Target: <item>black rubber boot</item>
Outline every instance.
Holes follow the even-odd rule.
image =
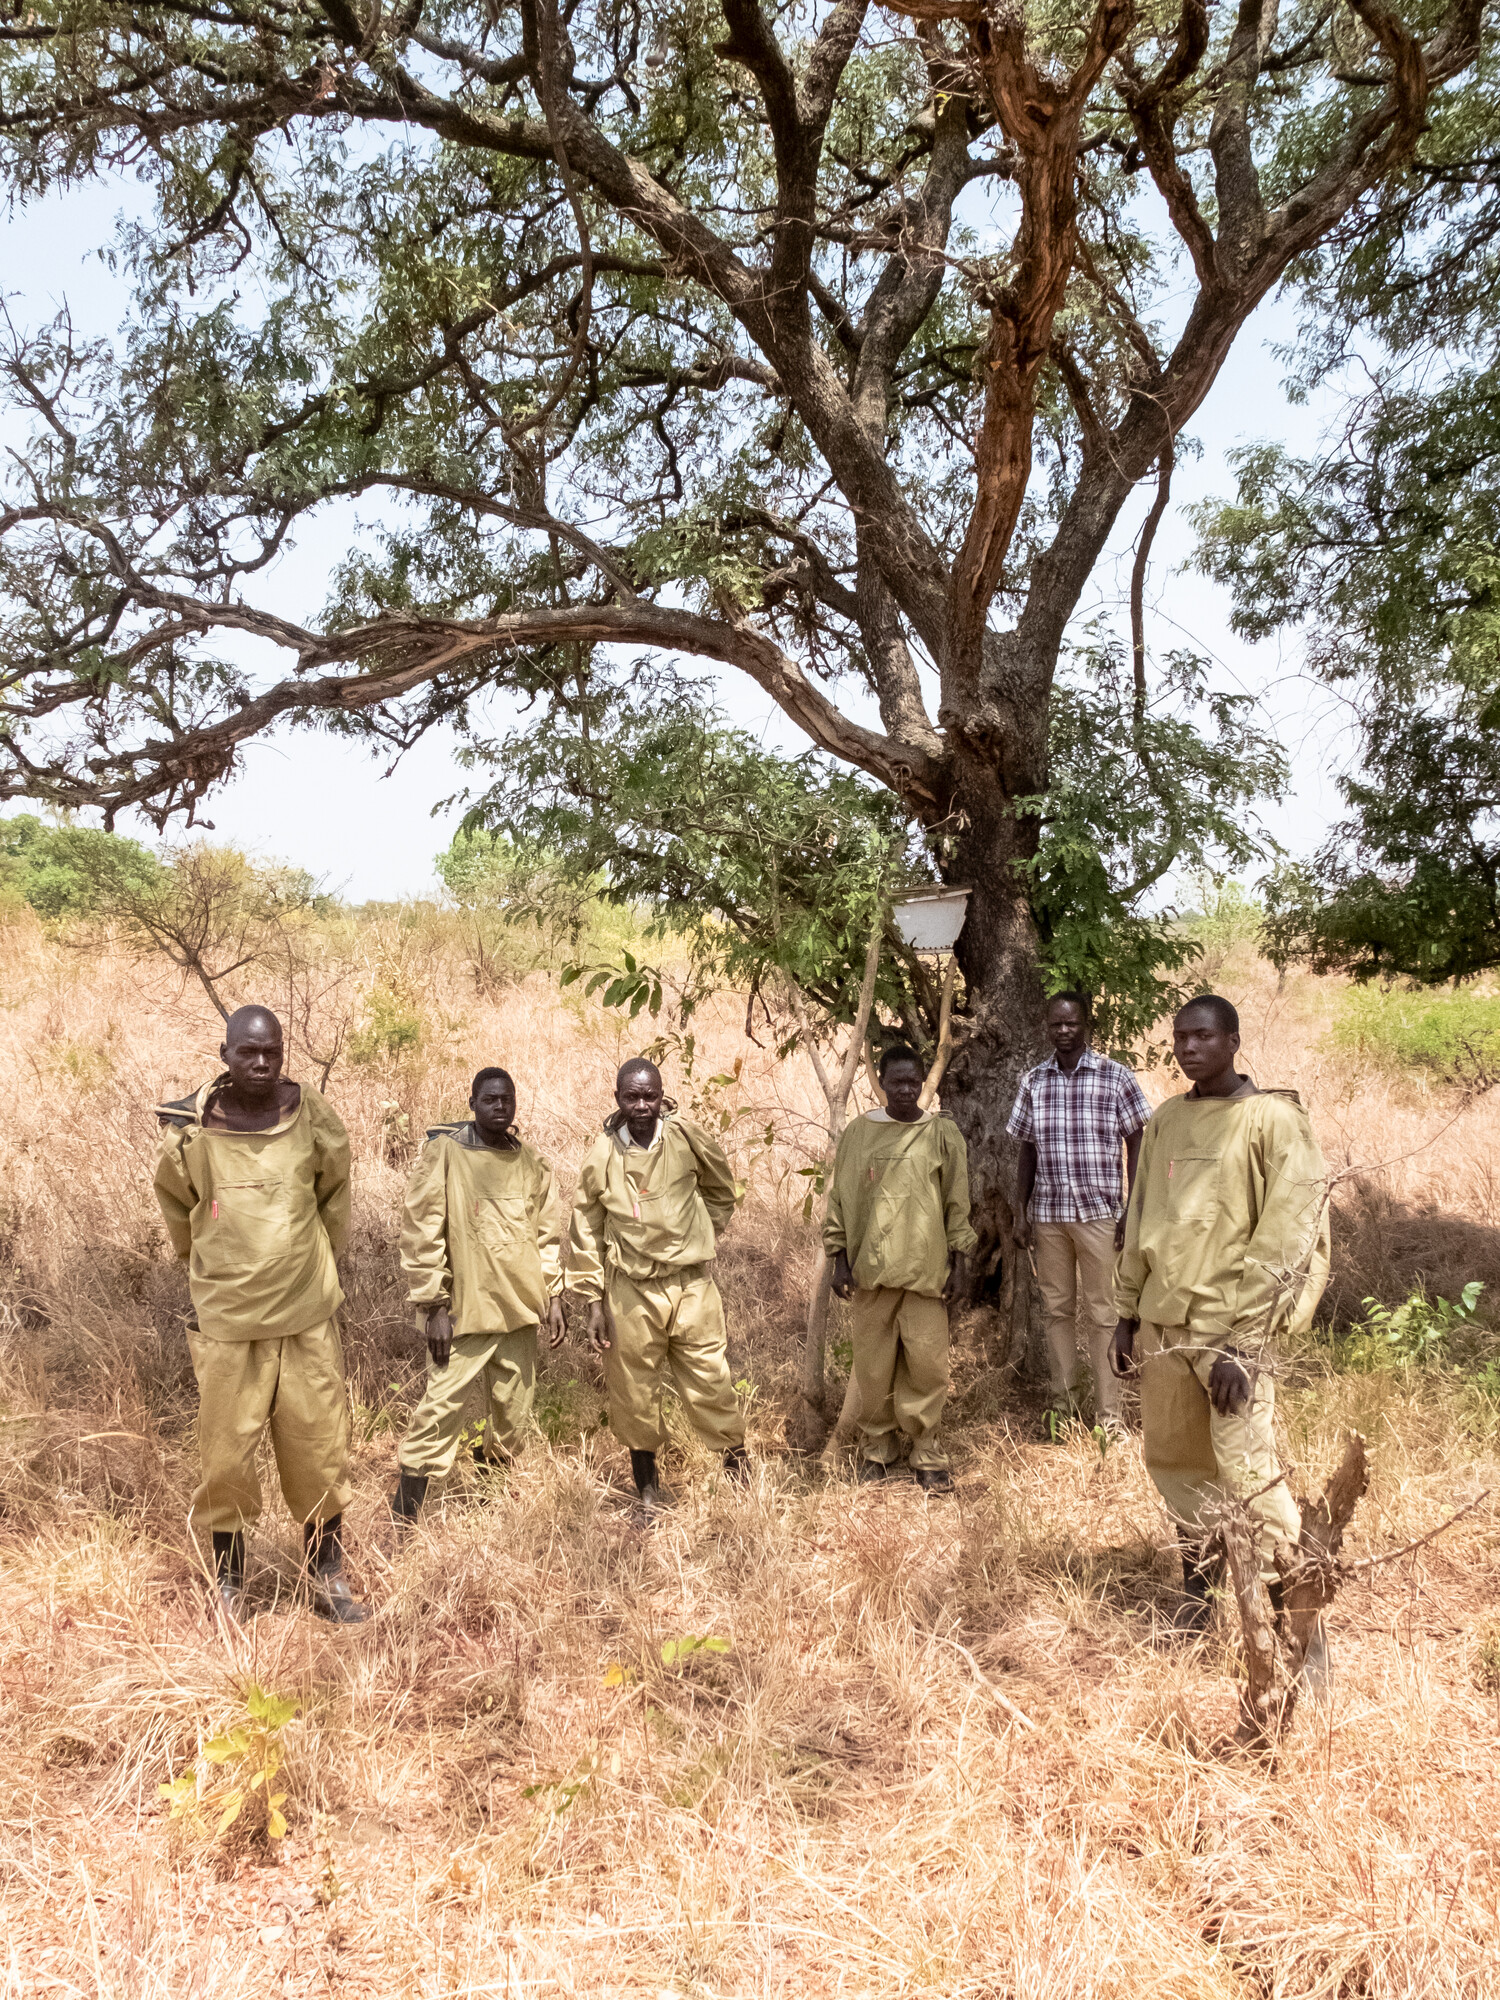
[[[219,1605],[230,1622],[237,1625],[242,1621],[245,1571],[245,1538],[243,1532],[225,1532],[214,1531],[212,1537],[215,1594]]]
[[[856,1482],[860,1484],[884,1482],[888,1476],[888,1471],[884,1462],[868,1459],[861,1459],[856,1474]]]
[[[638,1496],[640,1509],[648,1515],[670,1506],[670,1497],[660,1485],[655,1452],[632,1449],[630,1451],[631,1469]]]
[[[512,1469],[515,1461],[509,1453],[502,1451],[491,1451],[483,1442],[473,1448],[473,1461],[477,1468],[486,1472],[507,1472]]]
[[[946,1468],[920,1468],[915,1470],[913,1475],[917,1484],[925,1493],[941,1495],[952,1495],[955,1489],[951,1471]]]
[[[1187,1635],[1201,1634],[1208,1629],[1213,1617],[1212,1593],[1219,1582],[1222,1565],[1221,1559],[1211,1555],[1201,1546],[1182,1545],[1184,1602],[1173,1617],[1175,1630]]]
[[[428,1475],[412,1473],[400,1468],[398,1485],[389,1502],[392,1515],[399,1529],[415,1525],[424,1500],[429,1481]]]
[[[350,1625],[364,1622],[369,1616],[367,1608],[353,1597],[343,1571],[343,1554],[341,1538],[341,1515],[322,1523],[311,1522],[304,1524],[305,1563],[313,1607],[317,1615],[337,1624]]]
[[[727,1448],[724,1452],[722,1460],[725,1473],[732,1482],[742,1485],[748,1484],[752,1477],[752,1468],[748,1453],[744,1445]]]

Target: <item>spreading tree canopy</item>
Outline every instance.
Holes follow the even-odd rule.
[[[1155,478],[1159,520],[1175,450],[1253,308],[1408,157],[1444,86],[1474,60],[1479,0],[1374,1],[890,0],[763,6],[759,0],[399,0],[38,1],[0,23],[0,140],[8,186],[21,197],[107,170],[132,170],[155,190],[155,214],[124,232],[137,306],[117,347],[87,340],[67,322],[15,335],[9,379],[34,420],[0,512],[1,790],[75,807],[193,813],[249,738],[286,718],[405,744],[498,684],[545,701],[571,678],[628,672],[644,648],[739,669],[823,752],[884,785],[931,838],[938,868],[974,888],[960,949],[970,1021],[945,1094],[969,1135],[982,1245],[997,1248],[1009,1225],[1004,1100],[1034,1045],[1038,940],[1032,909],[1059,650],[1090,575],[1137,483]],[[305,519],[343,501],[379,499],[384,527],[353,547],[320,614],[296,617],[261,577]],[[1160,780],[1140,726],[1156,700],[1138,631],[1127,707],[1143,791]],[[256,678],[235,648],[246,635],[282,652],[290,670]]]
[[[1236,625],[1254,639],[1288,626],[1303,632],[1308,670],[1348,698],[1361,753],[1342,785],[1348,810],[1309,865],[1281,869],[1269,884],[1271,945],[1278,955],[1366,977],[1459,981],[1500,963],[1500,317],[1496,304],[1500,264],[1500,104],[1489,50],[1425,129],[1409,164],[1370,195],[1347,229],[1306,260],[1303,337],[1294,358],[1294,387],[1303,393],[1349,386],[1323,450],[1313,456],[1262,443],[1237,453],[1238,496],[1202,508],[1203,566],[1233,588]]]

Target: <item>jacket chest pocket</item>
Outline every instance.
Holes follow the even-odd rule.
[[[194,1260],[204,1276],[232,1276],[284,1257],[291,1251],[290,1205],[286,1185],[279,1177],[219,1183],[202,1207],[194,1232]]]
[[[915,1204],[923,1203],[930,1187],[931,1169],[926,1162],[902,1155],[884,1164],[876,1163],[867,1170],[875,1185],[874,1201],[871,1213],[871,1230],[883,1234],[894,1233],[912,1219]]]
[[[632,1218],[671,1222],[690,1205],[697,1189],[697,1174],[692,1164],[688,1163],[669,1175],[664,1170],[665,1163],[658,1158],[637,1181],[628,1172],[624,1177],[623,1195]]]
[[[1169,1218],[1176,1223],[1208,1222],[1218,1210],[1223,1156],[1218,1152],[1200,1150],[1191,1152],[1179,1152],[1168,1159],[1166,1177],[1166,1207]]]
[[[529,1214],[524,1196],[520,1194],[503,1195],[476,1198],[474,1202],[474,1218],[475,1232],[480,1242],[486,1249],[497,1252],[513,1250],[530,1236]]]

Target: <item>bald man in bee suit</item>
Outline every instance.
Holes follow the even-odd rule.
[[[303,1524],[305,1564],[313,1606],[320,1615],[339,1624],[358,1624],[368,1616],[343,1577],[342,1514],[352,1493],[348,1477],[349,1433],[344,1363],[335,1315],[343,1302],[335,1261],[347,1240],[350,1210],[350,1156],[346,1129],[320,1093],[284,1078],[282,1027],[269,1009],[245,1006],[226,1022],[221,1074],[188,1097],[157,1108],[164,1131],[155,1173],[155,1191],[173,1248],[187,1266],[197,1325],[189,1342],[199,1387],[201,1476],[190,1507],[194,1537],[210,1534],[218,1600],[236,1623],[243,1610],[246,1530],[260,1518],[261,1492],[254,1459],[261,1434],[269,1426],[283,1495],[293,1516]]]

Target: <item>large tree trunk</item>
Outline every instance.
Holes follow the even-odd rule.
[[[968,822],[958,844],[952,878],[970,887],[967,917],[956,948],[967,991],[966,1029],[943,1082],[942,1103],[962,1129],[968,1146],[973,1224],[979,1239],[972,1265],[974,1293],[998,1306],[1003,1331],[990,1348],[990,1360],[1035,1368],[1042,1359],[1029,1261],[1014,1245],[1017,1145],[1005,1132],[1021,1075],[1044,1054],[1041,1022],[1043,995],[1036,934],[1023,864],[1036,852],[1036,820],[1017,816],[1014,800],[1039,794],[1046,784],[1044,739],[1020,769],[1002,773],[968,758],[957,802]]]

